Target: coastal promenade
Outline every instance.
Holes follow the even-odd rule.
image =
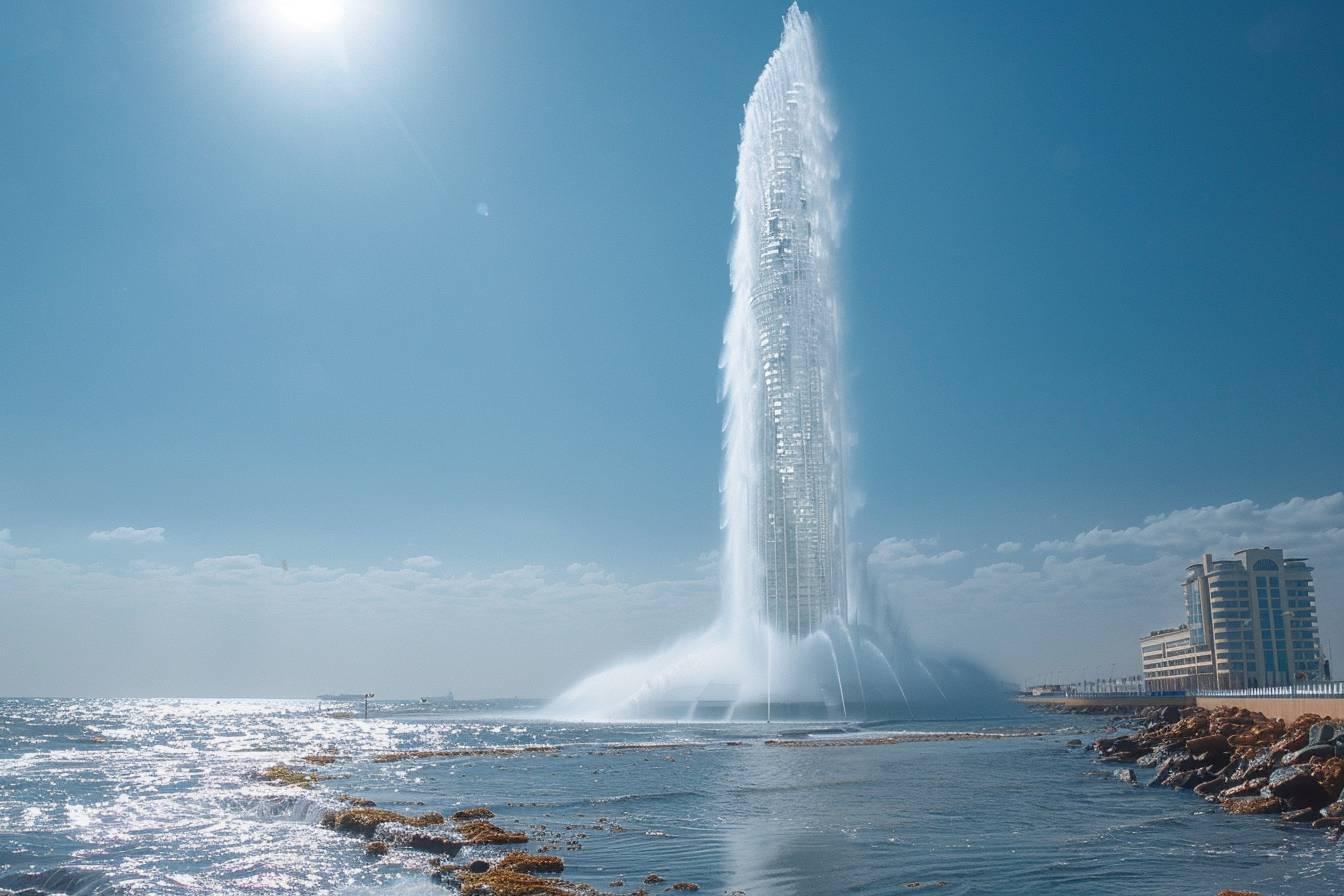
[[[1148,693],[1070,693],[1061,695],[1023,696],[1017,699],[1024,704],[1053,706],[1066,709],[1103,711],[1109,708],[1126,709],[1157,706],[1198,707],[1208,709],[1223,707],[1243,708],[1273,718],[1288,720],[1312,713],[1325,717],[1344,718],[1344,681],[1319,684],[1287,687]]]

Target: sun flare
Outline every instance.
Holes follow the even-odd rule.
[[[287,29],[303,33],[322,33],[334,31],[340,28],[345,19],[345,8],[341,0],[269,0],[266,7],[274,21]]]

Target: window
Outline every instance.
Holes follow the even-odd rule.
[[[1253,566],[1253,571],[1278,571],[1278,565],[1271,559],[1265,558],[1255,562]]]

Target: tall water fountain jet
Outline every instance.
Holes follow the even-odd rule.
[[[760,620],[795,642],[819,630],[830,617],[847,617],[843,456],[843,419],[838,378],[837,302],[832,265],[840,222],[832,192],[837,173],[832,146],[834,132],[819,79],[819,65],[810,19],[794,5],[785,16],[782,40],[758,80],[747,105],[740,144],[735,205],[736,232],[730,264],[733,300],[726,329],[722,362],[727,407],[724,488],[726,595],[736,620],[745,624]]]
[[[833,149],[835,127],[828,114],[811,19],[794,4],[784,17],[783,36],[752,91],[741,130],[730,276],[733,296],[722,351],[724,423],[722,607],[713,626],[651,655],[623,661],[584,680],[551,702],[546,711],[552,717],[586,719],[882,718],[948,715],[947,687],[982,688],[993,681],[967,664],[944,665],[911,651],[890,607],[846,564],[844,443],[834,266],[841,219],[833,193],[838,172]],[[940,684],[930,663],[948,680]]]

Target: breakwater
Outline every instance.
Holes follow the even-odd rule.
[[[1198,707],[1182,709],[1170,706],[1148,708],[1131,734],[1097,739],[1091,746],[1103,763],[1114,763],[1154,770],[1146,785],[1192,791],[1228,813],[1243,815],[1277,815],[1284,822],[1328,830],[1332,839],[1339,839],[1344,821],[1344,722],[1314,714],[1302,715],[1288,722],[1243,708],[1226,706],[1210,710]],[[1124,768],[1117,775],[1133,784],[1141,783],[1133,768]]]

